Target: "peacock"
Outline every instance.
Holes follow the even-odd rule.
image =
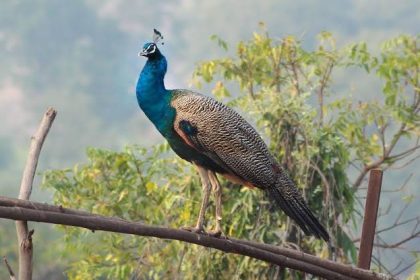
[[[154,29],[153,41],[145,43],[139,55],[148,58],[139,76],[136,88],[136,95],[139,106],[145,114],[167,141],[175,153],[180,157],[196,166],[202,182],[203,196],[196,225],[188,230],[198,233],[205,233],[218,237],[222,232],[221,222],[222,218],[222,189],[216,174],[223,176],[232,182],[263,190],[287,215],[297,223],[306,235],[311,235],[329,242],[329,234],[309,209],[300,192],[285,170],[270,153],[266,145],[255,129],[244,119],[237,112],[212,98],[186,89],[165,89],[164,78],[167,71],[167,60],[158,48],[158,44],[163,38],[160,32]],[[204,232],[205,214],[212,188],[215,196],[215,230]]]

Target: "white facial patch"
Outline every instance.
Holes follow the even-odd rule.
[[[152,45],[149,45],[145,51],[147,54],[150,54],[155,52],[156,50],[156,45],[154,44],[150,44]]]

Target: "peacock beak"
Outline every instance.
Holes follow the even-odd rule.
[[[138,53],[139,58],[141,56],[145,56],[146,58],[147,54],[145,51],[146,50],[143,50]]]

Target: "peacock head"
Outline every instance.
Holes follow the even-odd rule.
[[[143,49],[139,52],[139,56],[144,56],[150,58],[151,58],[159,54],[160,52],[155,43],[150,43],[152,42],[144,44]]]
[[[160,55],[160,52],[157,46],[158,42],[163,39],[163,37],[160,32],[155,29],[154,28],[153,42],[151,42],[144,44],[143,49],[139,52],[139,56],[144,56],[148,58],[152,58],[157,57]],[[163,41],[161,44],[163,45]]]

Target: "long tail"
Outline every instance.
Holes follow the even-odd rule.
[[[328,233],[308,207],[301,194],[293,182],[283,170],[278,173],[278,179],[275,185],[266,189],[269,195],[283,211],[299,225],[306,235],[313,235],[318,238],[321,238],[328,242],[330,238]]]

